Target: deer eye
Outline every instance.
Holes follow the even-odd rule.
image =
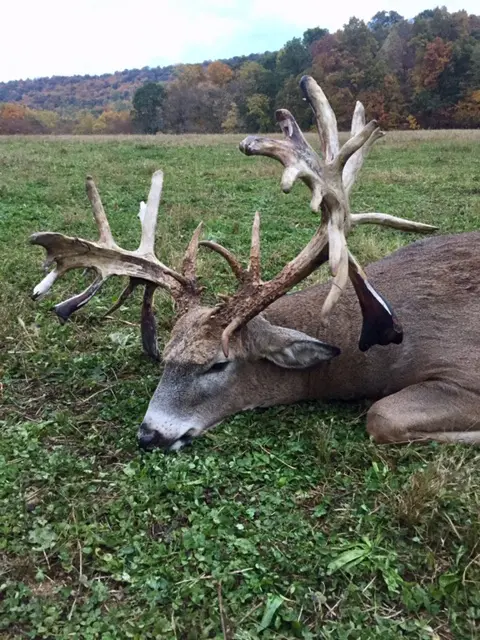
[[[220,372],[225,370],[229,364],[229,361],[221,361],[213,364],[205,373],[215,373]]]

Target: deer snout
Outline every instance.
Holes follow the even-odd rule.
[[[138,443],[140,448],[145,451],[151,450],[156,448],[160,448],[166,450],[173,444],[174,440],[166,438],[156,430],[152,429],[146,424],[142,423],[139,429],[137,437]]]

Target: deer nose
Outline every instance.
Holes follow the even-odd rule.
[[[146,451],[158,448],[166,449],[170,446],[172,441],[164,437],[157,431],[151,428],[143,422],[139,429],[137,439],[140,448]]]

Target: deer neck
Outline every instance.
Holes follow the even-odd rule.
[[[268,320],[274,324],[295,329],[330,344],[337,346],[341,349],[341,355],[332,360],[305,371],[299,370],[283,370],[276,366],[276,380],[272,380],[272,384],[280,385],[280,392],[287,398],[284,402],[312,399],[323,399],[327,400],[342,399],[346,400],[378,395],[378,385],[374,377],[371,354],[362,352],[357,348],[362,324],[361,312],[352,287],[348,286],[346,291],[333,310],[327,327],[323,327],[320,321],[320,309],[330,286],[319,284],[303,291],[285,296],[272,305],[265,313]]]

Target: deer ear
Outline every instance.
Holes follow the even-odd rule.
[[[327,344],[309,336],[302,332],[272,324],[262,316],[258,316],[248,323],[250,351],[255,357],[267,359],[279,366],[285,368],[302,369],[312,367],[322,362],[327,361],[339,355],[341,350],[337,347]]]

